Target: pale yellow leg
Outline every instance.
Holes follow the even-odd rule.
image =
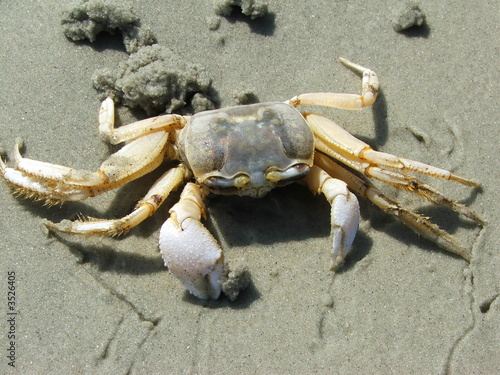
[[[182,116],[174,114],[164,115],[149,118],[135,122],[130,124],[124,125],[116,129],[114,127],[114,101],[110,98],[108,98],[102,102],[99,114],[99,132],[104,138],[112,144],[116,144],[134,139],[159,130],[167,131],[167,132],[174,128],[183,128],[189,118],[189,116]]]
[[[446,197],[437,190],[413,177],[407,175],[399,171],[411,171],[438,178],[456,181],[469,186],[478,186],[475,182],[453,174],[449,171],[419,162],[372,150],[370,146],[353,136],[330,119],[311,113],[303,113],[317,138],[315,147],[319,150],[348,166],[367,176],[420,195],[434,203],[445,206],[465,216],[483,226],[483,220],[471,209]],[[396,170],[388,170],[383,167],[388,167]]]
[[[368,199],[385,212],[394,216],[401,221],[407,226],[423,237],[435,243],[445,250],[460,256],[469,262],[471,261],[471,250],[465,247],[452,236],[437,225],[431,222],[426,218],[414,212],[400,206],[400,204],[388,198],[371,184],[361,179],[324,155],[317,152],[314,163],[330,174],[346,182],[350,189],[359,195]]]
[[[124,234],[150,216],[155,212],[168,196],[170,192],[177,189],[187,177],[187,169],[181,164],[162,175],[151,188],[143,199],[139,201],[132,213],[120,219],[114,219],[110,220],[90,218],[83,220],[72,221],[66,220],[59,223],[45,222],[45,224],[50,230],[73,234],[84,234],[88,235],[99,234],[112,236]]]
[[[346,157],[359,162],[368,164],[388,167],[403,170],[412,171],[438,178],[453,180],[468,186],[478,186],[478,183],[453,174],[449,171],[416,161],[373,150],[370,146],[352,135],[333,121],[323,116],[312,113],[302,113],[317,136],[334,149]]]
[[[313,105],[324,106],[341,109],[352,110],[360,109],[367,106],[371,106],[375,101],[378,94],[379,85],[379,81],[375,72],[340,57],[339,59],[341,63],[362,76],[362,95],[343,93],[307,93],[296,96],[286,102],[284,102],[294,107],[301,105]]]
[[[98,171],[94,172],[83,170],[77,170],[67,167],[22,157],[19,151],[21,144],[17,144],[14,152],[15,168],[8,168],[2,160],[0,170],[5,180],[14,186],[17,192],[28,197],[48,201],[49,203],[65,201],[75,201],[88,198],[116,188],[142,176],[157,168],[164,159],[168,137],[168,133],[160,131],[139,138],[126,145],[102,163]]]

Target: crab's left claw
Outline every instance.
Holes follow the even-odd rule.
[[[219,281],[223,274],[223,256],[221,248],[215,239],[200,221],[205,208],[200,189],[194,184],[190,183],[184,188],[180,201],[170,209],[171,216],[161,228],[159,244],[162,255],[166,265],[171,273],[178,278],[190,293],[201,299],[217,299],[221,292],[221,285]]]

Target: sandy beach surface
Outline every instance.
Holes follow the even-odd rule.
[[[0,373],[49,374],[480,374],[500,373],[500,278],[498,184],[499,9],[496,1],[418,1],[420,8],[426,15],[426,24],[414,31],[396,32],[390,23],[399,1],[270,1],[267,16],[253,20],[240,14],[216,20],[211,0],[115,2],[132,7],[142,25],[151,28],[159,43],[206,70],[223,106],[235,105],[234,96],[250,90],[260,101],[284,101],[300,93],[326,91],[360,93],[360,78],[337,62],[340,55],[378,72],[382,87],[376,105],[361,111],[319,110],[377,149],[444,168],[482,183],[481,192],[447,181],[431,181],[435,187],[477,211],[488,223],[483,229],[444,208],[437,208],[422,200],[386,187],[387,195],[428,216],[472,249],[472,263],[439,249],[369,203],[361,201],[362,219],[353,252],[342,272],[334,274],[328,270],[331,249],[329,206],[322,196],[314,196],[299,184],[276,190],[259,200],[217,197],[209,200],[207,226],[219,240],[230,265],[244,264],[249,268],[253,283],[234,301],[204,302],[190,296],[164,266],[158,250],[159,230],[180,193],[174,193],[157,213],[122,238],[48,237],[40,223],[43,218],[57,222],[82,213],[90,216],[112,218],[128,214],[162,171],[157,171],[117,190],[83,202],[50,207],[12,196],[6,183],[0,182],[0,349]],[[96,69],[113,68],[128,58],[120,36],[99,35],[96,41],[75,43],[65,37],[61,24],[63,2],[51,0],[29,1],[0,1],[0,143],[13,163],[13,147],[18,136],[26,142],[26,157],[94,171],[115,148],[105,145],[97,132],[97,115],[100,102],[91,80]],[[124,124],[146,117],[145,113],[119,106],[118,118]],[[15,286],[15,305],[8,305],[8,290]],[[9,315],[9,306],[14,306],[15,315]]]

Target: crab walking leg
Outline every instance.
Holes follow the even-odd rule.
[[[139,201],[132,213],[120,219],[114,219],[110,220],[90,218],[76,221],[64,220],[59,223],[55,223],[48,221],[45,222],[46,227],[53,231],[73,234],[85,234],[89,235],[98,234],[113,236],[123,234],[127,232],[153,214],[169,195],[171,191],[176,190],[185,179],[188,172],[182,164],[175,168],[171,169],[159,178],[148,192],[144,198]]]
[[[314,193],[322,193],[331,205],[331,234],[333,241],[331,270],[336,270],[341,267],[347,254],[349,253],[358,228],[360,216],[358,199],[349,190],[345,182],[332,177],[326,172],[318,166],[313,166],[310,172],[304,179],[310,189]]]
[[[0,172],[5,180],[12,186],[14,190],[13,193],[31,199],[45,201],[45,204],[50,206],[67,200],[82,200],[88,198],[92,194],[96,195],[100,192],[92,191],[86,189],[76,188],[69,186],[66,187],[64,193],[59,192],[49,183],[40,179],[26,174],[16,169],[8,167],[0,156]]]
[[[434,204],[443,206],[456,212],[473,221],[477,224],[483,226],[485,223],[483,219],[474,211],[463,204],[454,201],[432,187],[412,177],[399,173],[382,169],[377,167],[371,167],[366,173],[367,177],[374,178],[380,181],[422,196]]]
[[[30,159],[22,157],[19,150],[21,143],[17,143],[14,153],[16,168],[9,168],[2,162],[0,169],[6,181],[12,184],[20,194],[37,199],[45,199],[49,201],[75,201],[85,199],[119,187],[148,173],[158,167],[164,159],[168,137],[168,133],[162,131],[146,135],[126,145],[103,162],[98,171],[94,172],[83,170],[78,170],[68,167]]]
[[[434,204],[444,206],[470,219],[479,225],[484,226],[484,220],[474,211],[465,205],[452,200],[430,186],[413,177],[405,175],[405,174],[383,169],[375,166],[371,166],[367,163],[363,163],[348,159],[325,144],[321,139],[317,138],[315,146],[317,150],[322,152],[336,160],[362,173],[368,177],[376,179],[383,182],[419,195],[425,198]]]
[[[333,121],[323,116],[312,113],[303,113],[304,116],[316,135],[338,152],[347,158],[363,163],[367,163],[371,165],[383,166],[396,169],[416,172],[438,178],[455,181],[468,186],[479,186],[477,182],[455,175],[449,171],[416,161],[373,150],[369,145],[355,137]]]
[[[140,137],[147,134],[161,130],[168,131],[174,128],[181,128],[186,124],[188,117],[181,116],[175,114],[163,115],[142,120],[126,125],[122,126],[117,129],[114,128],[114,121],[115,117],[114,110],[114,103],[111,98],[107,98],[102,102],[99,113],[99,132],[106,140],[112,144],[117,144]]]
[[[340,57],[340,62],[358,74],[362,75],[362,95],[343,93],[307,93],[296,96],[285,102],[294,107],[301,105],[311,105],[324,106],[341,109],[351,110],[355,110],[372,105],[377,98],[379,86],[379,81],[375,72]]]
[[[190,293],[201,299],[217,299],[221,292],[221,285],[219,281],[223,273],[223,252],[215,239],[200,221],[202,216],[205,216],[205,206],[203,202],[204,194],[196,184],[188,183],[182,192],[180,200],[170,211],[171,216],[163,225],[160,232],[160,250],[166,265],[171,273],[181,282]]]
[[[433,223],[426,218],[412,211],[400,206],[399,203],[388,198],[371,184],[359,178],[323,154],[317,153],[315,156],[315,164],[322,168],[330,174],[346,182],[351,190],[363,197],[368,199],[377,206],[387,213],[394,216],[418,234],[435,243],[445,250],[460,256],[469,262],[471,261],[471,255],[470,250],[466,248],[452,236],[437,225]]]
[[[403,171],[411,171],[437,178],[456,181],[467,186],[479,186],[475,182],[453,174],[449,171],[419,162],[394,156],[389,154],[373,150],[370,146],[354,137],[331,120],[319,115],[308,113],[303,114],[317,137],[316,148],[356,170],[370,178],[374,178],[383,182],[406,190],[424,197],[435,204],[442,205],[469,218],[480,225],[484,225],[484,221],[472,210],[466,206],[448,198],[438,191],[417,179],[400,172],[384,169],[379,166],[387,167]]]

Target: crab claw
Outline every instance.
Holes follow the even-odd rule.
[[[345,188],[344,192],[338,192],[331,204],[331,235],[333,239],[332,258],[330,269],[334,271],[338,270],[343,264],[346,257],[350,250],[358,229],[360,216],[359,205],[356,196]]]
[[[181,282],[190,293],[201,299],[217,299],[221,292],[221,285],[219,281],[224,271],[222,250],[215,239],[200,221],[204,206],[199,188],[193,184],[187,184],[178,203],[170,209],[171,216],[163,225],[160,232],[159,244],[161,253],[166,265],[171,273]]]
[[[305,181],[313,193],[322,193],[331,205],[331,236],[333,241],[332,254],[332,261],[330,267],[331,271],[337,271],[343,264],[345,258],[350,251],[359,225],[360,215],[359,204],[355,195],[349,191],[347,184],[343,181],[332,177],[319,167],[314,165],[311,170]]]

